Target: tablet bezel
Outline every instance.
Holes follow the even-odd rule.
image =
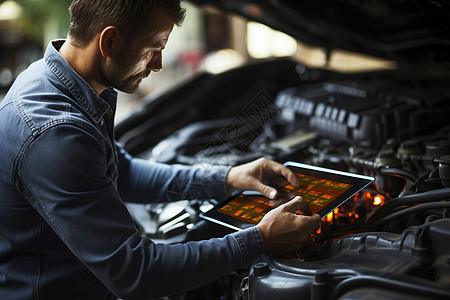
[[[297,174],[301,174],[342,183],[346,183],[352,185],[348,189],[317,212],[321,218],[323,218],[338,207],[374,181],[374,177],[357,174],[336,170],[289,161],[283,164]],[[228,198],[210,210],[200,215],[201,218],[237,230],[241,230],[256,225],[217,211],[222,207],[223,207],[240,195],[253,195],[260,197],[260,193],[253,191],[244,191],[243,193]]]

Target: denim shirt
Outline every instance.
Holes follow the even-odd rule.
[[[113,124],[117,93],[110,89],[99,95],[76,73],[57,51],[65,41],[52,41],[42,59],[33,64],[19,76],[0,105],[0,299],[90,299],[143,298],[172,294],[205,284],[247,264],[263,251],[262,238],[256,226],[218,239],[169,245],[156,244],[139,233],[124,203],[128,201],[146,203],[195,198],[221,198],[226,195],[224,180],[228,169],[216,167],[193,167],[153,163],[132,157],[114,142]]]

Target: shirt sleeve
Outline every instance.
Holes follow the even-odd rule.
[[[182,244],[167,245],[157,244],[147,238],[140,235],[122,201],[105,162],[104,148],[96,137],[82,129],[72,125],[60,125],[44,132],[25,149],[18,167],[17,184],[22,186],[26,198],[76,257],[84,265],[109,289],[119,298],[146,298],[172,294],[194,288],[212,281],[246,264],[262,252],[262,243],[259,230],[255,227],[220,238]]]
[[[180,164],[169,165],[132,157],[119,145],[117,145],[118,158],[119,164],[119,191],[123,201],[128,202],[146,203],[151,202],[170,202],[182,200],[203,199],[222,199],[227,195],[225,183],[225,179],[230,167],[222,166],[216,166],[205,164],[192,166],[178,165]]]

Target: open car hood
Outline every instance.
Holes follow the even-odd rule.
[[[336,48],[343,49],[385,58],[396,61],[400,67],[415,63],[437,63],[450,62],[450,0],[371,0],[364,1],[356,0],[316,0],[312,1],[266,0],[192,0],[198,5],[209,4],[224,10],[239,14],[247,18],[267,25],[275,29],[282,31],[303,42],[312,45],[320,46],[330,50]]]

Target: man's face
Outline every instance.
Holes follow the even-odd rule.
[[[148,77],[151,71],[157,72],[162,69],[162,50],[164,49],[174,25],[174,23],[170,17],[163,12],[159,12],[152,15],[150,19],[148,28],[152,28],[150,32],[144,35],[138,36],[130,45],[125,44],[115,57],[102,61],[100,65],[100,70],[102,75],[109,85],[117,89],[126,93],[133,93],[138,89],[139,85],[144,78]]]

